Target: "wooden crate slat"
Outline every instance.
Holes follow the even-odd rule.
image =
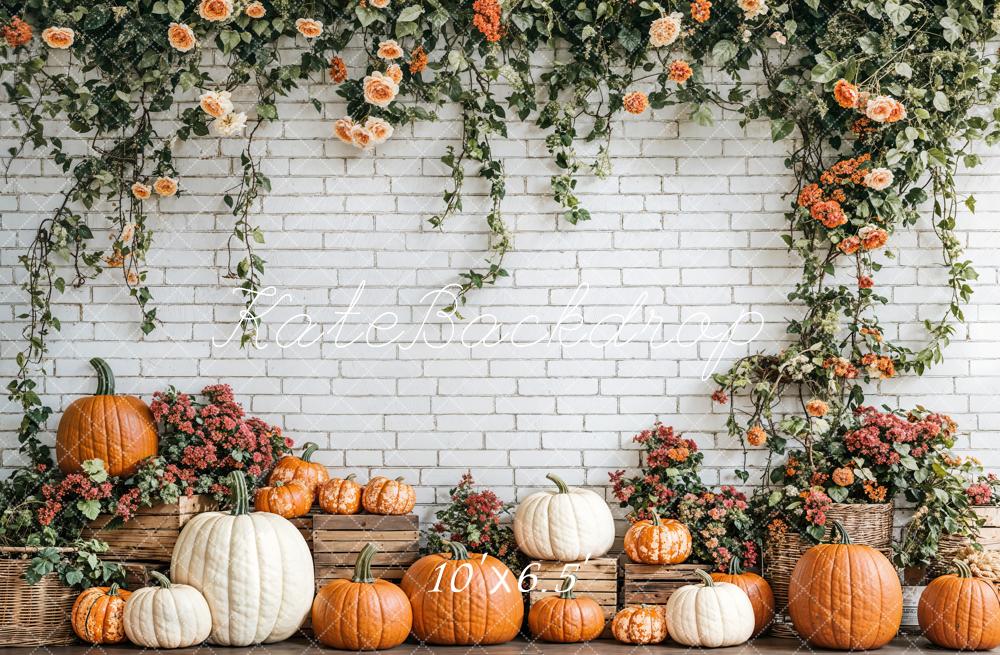
[[[107,542],[110,548],[102,557],[110,560],[152,562],[169,562],[173,548],[182,527],[193,517],[199,513],[217,509],[218,505],[211,496],[183,496],[174,504],[160,504],[138,510],[133,518],[119,527],[109,527],[114,517],[103,516],[89,523],[83,530],[83,538],[95,538]]]
[[[572,562],[568,563],[562,562],[540,561],[533,562],[531,571],[540,578],[557,578],[564,573],[570,573],[581,579],[593,579],[606,577],[610,575],[616,575],[618,563],[615,558],[601,558],[584,562]]]
[[[328,541],[323,533],[319,533],[314,545],[314,556],[322,553],[341,554],[357,553],[367,542],[366,540]],[[376,544],[379,552],[404,552],[417,549],[417,540],[408,540],[406,541],[380,541]]]
[[[577,580],[573,587],[575,593],[583,594],[587,592],[617,592],[618,584],[616,577],[602,580]],[[561,589],[566,580],[561,579],[539,579],[534,588],[546,592],[556,592]]]
[[[415,514],[389,516],[368,514],[342,515],[334,515],[317,513],[314,518],[314,528],[318,530],[332,530],[339,531],[362,530],[397,531],[415,531],[419,529],[419,519]]]
[[[316,528],[314,519],[314,531],[315,535],[314,542],[330,542],[361,543],[362,547],[367,541],[413,541],[419,539],[419,531],[353,530],[341,530],[331,531]]]
[[[696,583],[700,580],[695,572],[698,570],[711,571],[711,566],[700,564],[655,565],[634,563],[624,553],[621,557],[622,576],[621,597],[622,605],[647,604],[665,604],[674,591],[685,585]]]
[[[612,614],[616,611],[617,601],[617,591],[612,592],[582,592],[575,594],[578,596],[591,598],[597,602],[601,607]],[[532,590],[529,595],[529,602],[534,603],[545,597],[555,596],[556,594],[550,591],[544,591]]]
[[[372,563],[376,565],[381,564],[411,564],[419,558],[418,550],[415,545],[411,550],[392,552],[378,552],[372,558]],[[313,557],[315,565],[330,565],[353,566],[357,557],[357,553],[338,553],[316,552]]]

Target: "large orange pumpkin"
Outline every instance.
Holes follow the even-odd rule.
[[[743,590],[750,599],[755,618],[754,636],[760,635],[773,620],[775,612],[775,601],[772,589],[765,579],[755,573],[743,570],[740,559],[735,556],[731,558],[728,573],[712,573],[711,577],[717,582],[725,582],[733,584]]]
[[[651,520],[641,520],[634,523],[628,530],[624,539],[624,549],[632,561],[649,564],[678,564],[684,562],[692,552],[692,539],[688,528],[682,523],[673,519],[662,519],[654,512]]]
[[[124,623],[124,611],[126,602],[131,592],[119,589],[117,583],[109,587],[92,587],[85,590],[78,596],[71,610],[71,622],[75,633],[82,640],[92,644],[115,644],[123,642],[126,638]],[[45,608],[38,608],[39,612]]]
[[[372,578],[371,562],[377,548],[369,542],[357,557],[353,578],[332,580],[319,591],[312,605],[312,628],[318,640],[325,645],[338,649],[355,651],[362,650],[380,650],[392,648],[401,644],[409,634],[412,622],[412,612],[408,596],[397,586],[387,581]]]
[[[612,622],[612,633],[616,640],[622,643],[639,645],[656,644],[665,640],[668,634],[667,625],[663,606],[634,605],[625,607],[617,613]]]
[[[255,500],[255,510],[263,512],[268,512],[279,515],[285,518],[297,518],[310,512],[313,500],[313,490],[304,483],[297,481],[284,482],[277,481],[271,486],[263,487],[258,490]]]
[[[594,599],[587,597],[576,597],[572,590],[577,580],[575,576],[569,574],[564,581],[562,590],[557,596],[546,596],[532,604],[528,616],[528,623],[531,633],[534,637],[543,641],[558,643],[573,643],[589,641],[598,637],[604,631],[605,621],[603,610]]]
[[[789,613],[798,635],[814,647],[842,650],[868,650],[884,646],[897,634],[902,616],[902,589],[895,568],[883,554],[869,546],[853,544],[840,522],[833,521],[833,534],[840,537],[840,543],[819,544],[809,549],[799,560],[789,581]]]
[[[368,513],[383,515],[401,515],[409,513],[414,507],[416,502],[415,491],[413,487],[403,482],[403,478],[399,477],[394,480],[378,476],[371,479],[365,487],[362,499],[363,506]]]
[[[450,554],[432,554],[423,557],[409,567],[401,582],[401,587],[410,599],[413,611],[413,635],[423,642],[440,645],[482,645],[504,643],[517,636],[523,620],[524,609],[517,579],[502,561],[486,554],[470,554],[463,545],[449,541]]]
[[[361,503],[362,486],[355,481],[355,474],[351,474],[344,478],[333,478],[321,485],[317,492],[317,500],[323,511],[329,514],[337,514],[346,515],[355,514],[359,511]]]
[[[135,473],[141,460],[157,455],[158,443],[156,427],[150,408],[139,398],[127,395],[115,395],[114,390],[114,376],[108,364],[100,358],[94,358],[89,361],[97,373],[98,383],[95,395],[74,400],[66,409],[58,425],[56,441],[56,458],[61,470],[66,473],[82,472],[82,462],[93,459],[101,459],[110,476],[127,476]]]
[[[1000,645],[1000,597],[995,586],[988,581],[974,577],[968,565],[962,561],[956,561],[958,575],[948,574],[935,579],[923,590],[918,603],[918,621],[923,634],[935,645],[952,650],[990,650]]]
[[[308,442],[303,445],[303,451],[301,457],[286,455],[279,460],[268,479],[268,483],[272,485],[278,482],[300,481],[310,488],[314,494],[318,491],[318,487],[330,479],[329,473],[323,464],[311,461],[312,454],[318,449],[318,443]]]

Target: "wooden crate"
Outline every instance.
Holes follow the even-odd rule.
[[[347,515],[318,514],[312,517],[313,528],[312,539],[313,555],[317,588],[334,578],[351,578],[356,557],[367,543],[373,543],[379,548],[372,561],[373,576],[396,582],[400,580],[408,567],[419,558],[419,520],[416,515],[386,516],[365,514]]]
[[[639,604],[664,605],[675,590],[685,585],[697,583],[700,579],[694,571],[698,570],[711,571],[711,566],[700,564],[653,565],[634,563],[623,553],[620,560],[622,569],[622,584],[621,597],[623,606]]]
[[[83,537],[100,539],[109,545],[109,550],[101,557],[113,561],[170,562],[173,549],[182,527],[196,514],[217,509],[218,505],[210,496],[182,496],[176,504],[160,504],[138,510],[134,517],[119,527],[114,527],[113,517],[103,516],[90,523],[83,531]]]
[[[1000,507],[992,506],[975,506],[973,509],[976,514],[985,519],[984,525],[980,528],[978,537],[976,541],[986,550],[1000,550]]]
[[[606,623],[602,638],[611,637],[611,621],[618,609],[618,562],[616,558],[606,557],[577,562],[534,561],[529,564],[527,572],[538,577],[527,596],[529,606],[544,597],[555,595],[565,582],[565,576],[574,575],[577,579],[574,589],[575,595],[591,597],[598,602],[604,612]],[[527,588],[528,580],[521,583]]]
[[[169,564],[163,563],[131,562],[119,562],[125,573],[125,577],[124,588],[130,591],[134,591],[140,588],[148,586],[159,586],[152,578],[151,571],[157,571],[165,575],[169,578]]]

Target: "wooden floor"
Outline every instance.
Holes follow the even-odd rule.
[[[552,644],[517,640],[503,645],[476,647],[451,647],[429,646],[410,642],[386,652],[401,655],[423,654],[460,655],[632,655],[649,651],[682,653],[694,650],[671,643],[646,647],[625,645],[603,640],[582,644]],[[250,655],[314,655],[336,653],[305,640],[290,640],[285,642],[249,648],[225,648],[205,646],[198,648],[162,652],[180,655]],[[713,650],[713,655],[807,655],[812,652],[820,652],[806,647],[797,640],[770,638],[762,638],[737,647]],[[144,650],[132,646],[110,647],[80,646],[34,648],[12,648],[0,650],[5,655],[136,655]],[[914,655],[925,652],[941,655],[950,652],[934,647],[924,639],[916,637],[901,637],[877,652],[881,655]]]

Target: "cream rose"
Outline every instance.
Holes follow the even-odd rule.
[[[403,56],[404,52],[396,40],[387,40],[379,43],[377,54],[382,60],[391,61],[397,59]]]
[[[398,85],[402,80],[403,74],[402,70],[400,66],[396,64],[392,64],[386,68],[386,75],[394,81]]]
[[[746,19],[752,19],[767,13],[768,7],[765,0],[738,0],[737,5],[744,11]]]
[[[387,107],[394,99],[398,93],[398,86],[394,80],[381,72],[376,71],[365,77],[363,81],[363,91],[366,102],[382,108]]]
[[[231,112],[213,120],[211,126],[212,130],[219,136],[228,137],[240,134],[245,127],[248,118],[244,112]]]
[[[176,194],[178,187],[178,183],[174,178],[166,177],[160,177],[154,182],[153,189],[160,197],[170,197]]]
[[[321,35],[323,28],[323,23],[317,20],[309,18],[300,18],[296,20],[295,25],[298,32],[307,38],[314,38]]]
[[[197,42],[193,30],[187,25],[173,22],[169,25],[167,33],[169,44],[176,50],[180,52],[188,52],[196,46]]]
[[[244,12],[248,17],[256,19],[264,17],[266,13],[265,7],[259,2],[252,2],[245,8]]]
[[[880,191],[886,189],[893,183],[894,179],[893,173],[888,168],[873,168],[863,177],[863,182],[865,186],[876,191]]]
[[[392,135],[394,131],[393,126],[383,119],[375,117],[369,117],[365,123],[364,127],[370,133],[374,144],[381,144],[387,141]]]
[[[223,21],[229,18],[233,12],[233,5],[232,0],[201,0],[198,10],[199,16],[206,21],[215,22]]]
[[[128,245],[132,242],[135,232],[135,223],[129,222],[123,228],[119,239],[123,244]]]
[[[380,9],[386,8],[390,4],[390,0],[369,0],[369,4],[374,7]]]
[[[75,38],[75,33],[71,28],[61,27],[49,27],[42,31],[42,39],[48,46],[54,49],[67,49],[73,45]]]
[[[215,92],[209,91],[202,94],[199,98],[199,103],[202,110],[214,118],[219,118],[232,112],[234,107],[231,99],[231,93],[228,91]]]
[[[149,185],[139,182],[134,182],[131,187],[131,191],[134,197],[140,200],[147,200],[151,195],[152,190]]]
[[[361,149],[366,150],[374,145],[372,133],[361,125],[354,125],[351,131],[352,142],[357,147]]]
[[[869,99],[865,107],[865,112],[867,117],[872,120],[881,123],[886,122],[892,115],[897,103],[892,97],[884,96],[876,96]]]
[[[664,16],[653,21],[649,29],[649,42],[652,47],[662,47],[674,43],[680,36],[682,15],[676,12],[666,16]]]
[[[336,120],[334,124],[334,134],[343,142],[349,144],[353,144],[352,133],[354,123],[352,119],[348,117],[344,117]]]

